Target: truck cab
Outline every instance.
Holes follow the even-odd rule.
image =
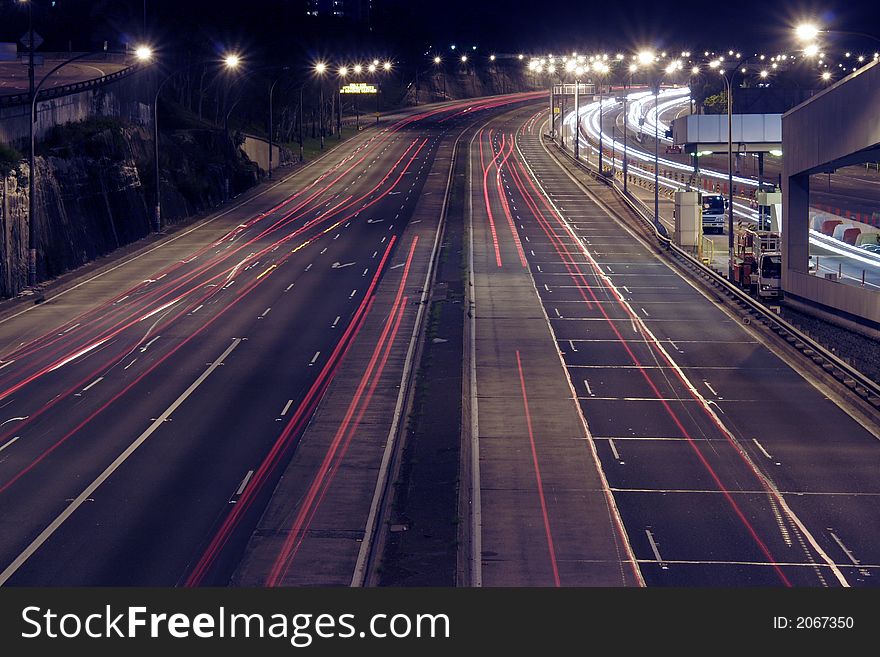
[[[777,298],[781,297],[781,286],[782,254],[778,251],[764,252],[759,256],[758,269],[758,278],[756,286],[757,295],[761,298]]]
[[[720,194],[703,194],[701,198],[702,228],[704,234],[715,232],[723,235],[724,231],[727,204],[726,199]]]

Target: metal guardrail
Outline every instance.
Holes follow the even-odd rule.
[[[38,102],[83,91],[110,83],[131,75],[141,68],[141,65],[136,63],[111,74],[97,78],[69,84],[46,88],[40,91],[37,98]],[[4,107],[30,104],[29,93],[23,93],[0,96],[0,106]]]
[[[625,193],[616,183],[603,176],[582,161],[577,160],[564,150],[560,151],[571,162],[585,171],[592,177],[612,188],[643,222],[660,244],[676,255],[690,269],[707,279],[742,308],[746,309],[762,323],[862,398],[875,408],[880,409],[880,384],[848,363],[782,318],[729,281],[725,277],[695,258],[687,251],[675,245],[661,225],[659,231],[653,220],[653,212],[639,199],[630,193]]]

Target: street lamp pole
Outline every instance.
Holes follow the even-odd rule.
[[[36,281],[37,238],[34,226],[35,160],[34,148],[35,112],[32,108],[29,126],[29,138],[30,142],[29,161],[29,203],[28,218],[29,226],[28,249],[28,286],[35,287]],[[29,36],[28,61],[29,95],[33,109],[36,103],[35,75],[34,38],[32,1],[28,1],[28,32]]]
[[[729,208],[728,221],[728,238],[729,262],[728,279],[733,281],[734,249],[734,216],[733,193],[733,162],[732,139],[732,84],[727,74],[723,75],[727,93],[727,112],[728,152],[728,204]]]
[[[579,136],[578,132],[579,124],[579,87],[580,85],[579,76],[575,76],[574,106],[574,125],[572,138],[573,140],[573,147],[574,157],[577,161],[579,158]]]
[[[304,136],[303,132],[304,128],[303,122],[304,114],[303,104],[304,100],[304,89],[305,85],[300,86],[299,116],[299,129],[298,133],[299,151],[299,161],[304,162]]]
[[[52,69],[35,85],[32,77],[31,81],[29,127],[29,166],[28,195],[28,269],[27,280],[28,287],[34,288],[37,283],[37,216],[35,193],[36,188],[35,147],[35,132],[37,117],[37,99],[41,89],[46,80],[63,67],[78,60],[95,55],[103,51],[93,51],[75,56],[59,64]],[[33,46],[33,32],[31,28],[30,34],[31,46]],[[31,57],[34,50],[31,48]],[[33,75],[33,69],[29,72]]]
[[[659,114],[658,110],[659,96],[659,88],[660,84],[658,79],[653,88],[654,94],[655,128],[654,161],[654,220],[655,226],[659,226]]]
[[[273,115],[273,98],[274,88],[283,76],[283,72],[280,76],[273,81],[269,89],[269,114],[268,137],[268,144],[269,148],[268,157],[268,170],[267,174],[269,179],[272,179],[273,149],[273,132],[274,128]],[[290,67],[282,67],[282,71],[286,71]]]

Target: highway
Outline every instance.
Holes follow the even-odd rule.
[[[66,66],[46,81],[44,88],[48,88],[92,80],[106,76],[126,68],[129,64],[100,60],[75,62]],[[26,53],[22,61],[10,62],[0,62],[0,96],[24,93],[28,91],[28,75],[27,58]],[[62,59],[45,59],[42,64],[35,66],[35,74],[37,82],[55,66],[66,60]]]
[[[877,584],[880,550],[877,541],[880,451],[877,427],[858,416],[790,352],[717,304],[617,218],[628,212],[613,193],[558,164],[545,141],[544,92],[449,103],[404,112],[340,145],[320,160],[235,201],[218,213],[101,269],[39,305],[7,309],[0,320],[0,585],[290,586],[355,584],[373,526],[384,527],[378,492],[387,484],[390,428],[404,417],[396,396],[414,339],[445,211],[462,213],[469,249],[460,259],[467,283],[462,431],[460,561],[472,586],[867,586]],[[447,209],[444,196],[455,183],[465,190],[461,204]],[[465,174],[453,176],[454,144],[466,155]]]
[[[672,141],[664,136],[673,118],[679,115],[688,104],[688,88],[662,89],[659,98],[659,114],[654,106],[654,94],[641,90],[627,92],[628,104],[624,118],[623,103],[605,98],[601,108],[601,124],[606,148],[616,149],[615,166],[622,170],[623,136],[623,121],[627,126],[626,140],[630,171],[649,182],[653,182],[654,138],[655,129],[661,135],[659,149],[660,183],[664,190],[681,189],[685,184],[671,176],[675,174],[689,176],[694,173],[691,158],[684,154],[665,153]],[[816,178],[822,183],[811,190],[811,201],[817,209],[845,212],[860,212],[868,214],[880,204],[880,178],[857,167],[849,167],[844,171]],[[871,256],[855,258],[838,249],[829,249],[826,244],[813,238],[811,242],[811,254],[818,257],[820,273],[840,274],[843,282],[875,288],[880,287],[880,265]],[[584,154],[592,152],[598,142],[600,123],[599,102],[589,102],[581,106],[581,149]],[[727,182],[726,155],[701,158],[701,176],[719,189],[723,189]],[[757,185],[757,164],[745,166],[750,158],[738,162],[734,180],[741,189],[754,189]],[[734,195],[735,216],[740,220],[756,221],[757,215],[750,197]],[[767,157],[764,181],[775,182],[782,171],[777,158]],[[727,240],[726,236],[707,236],[715,245],[715,253],[723,255],[726,262]],[[673,227],[671,211],[663,215],[663,221],[671,232]],[[564,120],[570,130],[574,123],[573,110]],[[639,163],[647,167],[649,172],[635,168]]]
[[[531,285],[507,304],[507,318],[524,328],[505,337],[506,385],[523,388],[519,407],[508,405],[511,449],[502,458],[489,445],[480,452],[482,501],[495,504],[498,467],[515,457],[524,463],[514,473],[531,472],[530,499],[519,499],[535,537],[519,550],[540,576],[531,572],[518,583],[576,584],[585,569],[570,569],[571,561],[585,556],[563,540],[571,531],[572,519],[564,505],[584,496],[574,485],[595,449],[611,516],[621,518],[627,551],[634,553],[639,578],[649,585],[861,586],[875,584],[880,555],[870,529],[878,525],[876,473],[880,458],[876,426],[860,422],[833,401],[833,394],[810,381],[802,366],[713,302],[612,216],[625,211],[611,191],[590,183],[588,192],[552,159],[541,137],[542,127],[526,108],[492,121],[484,144],[488,159],[501,152],[500,199],[489,212],[474,211],[474,236],[491,236],[475,249],[474,275],[506,280],[515,272],[527,272]],[[522,407],[542,408],[542,391],[555,384],[547,364],[523,359],[516,343],[527,339],[528,309],[518,303],[530,295],[540,299],[547,343],[552,344],[563,362],[571,403],[584,418],[580,433],[565,436],[581,450],[559,457],[558,431],[552,422],[532,422],[518,428]],[[497,543],[500,511],[493,506],[482,511],[483,543]],[[490,574],[498,550],[480,564]],[[583,516],[579,526],[588,526],[593,517]],[[478,391],[480,337],[477,333]],[[482,316],[479,295],[475,315]]]
[[[406,250],[399,242],[440,145],[497,108],[529,97],[513,96],[410,111],[382,129],[366,131],[317,163],[237,203],[211,219],[123,262],[38,306],[7,316],[0,325],[0,495],[6,510],[0,519],[0,585],[197,585],[226,583],[283,469],[344,356],[371,313],[377,287]]]

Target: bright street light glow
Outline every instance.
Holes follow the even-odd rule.
[[[699,74],[700,70],[698,66],[693,66],[691,69],[691,71],[692,75],[696,75]]]
[[[806,56],[813,57],[819,53],[819,47],[816,43],[811,43],[804,48],[804,53]]]
[[[639,52],[638,57],[639,63],[643,65],[647,65],[653,62],[655,57],[654,53],[651,51],[646,50]]]
[[[340,77],[345,77],[348,73],[348,68],[345,66],[343,66],[338,69],[338,73]]]
[[[462,55],[461,60],[462,63],[466,63],[468,60],[468,59],[467,55]]]
[[[629,71],[631,74],[636,72],[638,70],[638,66],[635,64],[630,64],[629,67]]]
[[[442,60],[441,59],[439,56],[435,56],[433,61],[434,61],[435,64],[440,64]]]
[[[376,64],[370,64],[368,67],[368,71],[371,73],[375,73],[377,69],[377,68]]]
[[[391,70],[392,66],[392,64],[390,61],[386,61],[383,65],[383,68],[386,72]]]
[[[820,32],[819,28],[814,24],[810,23],[804,23],[799,25],[795,29],[795,34],[798,40],[804,43],[813,42]]]
[[[314,68],[316,73],[320,75],[322,75],[326,72],[327,66],[324,62],[320,62],[316,64]]]
[[[496,56],[493,54],[489,56],[490,61],[494,62],[496,60]]]
[[[761,72],[760,70],[760,77],[763,78],[767,78],[769,74],[770,73],[766,70],[762,70]]]
[[[152,50],[147,46],[138,46],[135,51],[136,58],[140,61],[149,61],[152,57]]]
[[[361,74],[362,70],[362,66],[359,64],[354,66],[354,73],[357,74]]]
[[[239,56],[236,54],[228,54],[224,59],[224,63],[226,67],[230,69],[234,69],[238,67],[241,61]]]
[[[831,77],[831,73],[828,71],[824,71],[822,74],[822,79],[826,81],[830,79]]]

